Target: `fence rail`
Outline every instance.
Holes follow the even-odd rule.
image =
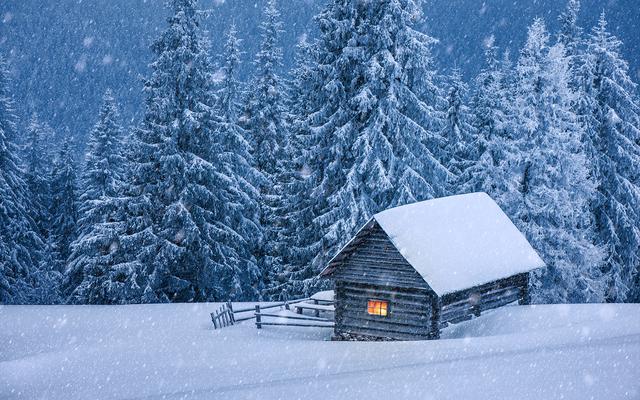
[[[254,311],[256,328],[260,329],[264,326],[286,326],[307,327],[311,327],[334,328],[334,323],[330,319],[315,317],[304,315],[286,315],[265,313],[261,312],[264,308],[259,305],[255,305],[255,313]],[[308,323],[302,323],[298,321],[311,321]],[[264,317],[271,318],[270,320],[263,320]],[[289,310],[289,304],[286,304],[286,309]]]
[[[294,304],[310,300],[310,298],[300,298],[302,299],[297,299],[278,303],[269,305],[267,306],[261,306],[261,309],[269,309],[286,306],[288,304]],[[233,311],[236,313],[240,313],[254,311],[254,307],[249,307],[251,308],[237,309]]]

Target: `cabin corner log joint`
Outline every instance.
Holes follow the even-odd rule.
[[[479,315],[483,312],[515,302],[529,304],[528,287],[531,270],[544,267],[544,263],[522,235],[492,199],[484,193],[473,193],[420,202],[387,210],[373,216],[335,256],[321,273],[321,277],[334,280],[335,286],[335,319],[334,338],[338,340],[414,340],[439,338],[441,328]]]

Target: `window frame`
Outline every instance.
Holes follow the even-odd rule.
[[[369,298],[367,301],[367,306],[366,311],[368,315],[376,317],[385,318],[389,316],[390,312],[390,304],[389,300],[385,299],[373,298]],[[379,303],[379,313],[373,313],[369,311],[372,309],[375,311],[375,304],[371,308],[371,302],[375,302]],[[382,308],[383,303],[385,305],[384,309],[386,313],[382,314],[383,306]]]

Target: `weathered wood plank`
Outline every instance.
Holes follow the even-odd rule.
[[[400,327],[406,328],[407,332],[414,331],[423,331],[421,330],[430,331],[430,316],[425,315],[423,319],[394,319],[392,322],[387,319],[382,319],[368,318],[367,314],[358,316],[356,315],[348,316],[349,323],[353,323],[357,322],[359,326],[363,326],[388,327],[386,328],[393,327],[392,329],[396,329]]]
[[[443,306],[447,304],[462,300],[469,297],[473,293],[484,293],[493,290],[510,286],[517,287],[521,287],[527,284],[527,280],[528,272],[499,280],[460,291],[442,296],[442,300]]]
[[[375,222],[370,228],[359,233],[360,237],[357,244],[353,243],[346,249],[344,256],[340,257],[331,267],[333,268],[332,278],[338,281],[343,281],[400,287],[430,289],[423,278],[407,262],[398,251],[380,227]]]
[[[337,304],[336,308],[348,308],[361,311],[366,311],[368,300],[373,299],[387,301],[389,304],[389,310],[393,312],[410,312],[418,313],[427,311],[431,309],[429,302],[430,300],[423,298],[422,299],[418,298],[414,301],[398,298],[385,297],[381,295],[363,296],[344,295],[343,300]]]
[[[310,316],[288,315],[272,314],[264,313],[260,312],[260,317],[267,317],[283,319],[305,320],[314,321],[326,322],[330,322],[328,319],[324,318],[314,317]]]
[[[400,293],[394,293],[391,291],[386,291],[382,290],[378,291],[364,291],[352,289],[348,289],[341,291],[341,295],[353,299],[377,298],[386,299],[392,299],[399,302],[413,303],[418,305],[427,303],[426,302],[432,298],[424,294],[416,294],[416,295]]]
[[[261,326],[266,326],[264,325],[273,326],[286,326],[307,327],[315,327],[330,328],[334,328],[334,324],[331,323],[323,324],[316,323],[314,324],[290,323],[286,322],[261,322]]]
[[[337,282],[336,287],[337,290],[344,290],[352,292],[373,292],[393,296],[418,296],[427,298],[432,297],[432,293],[425,289],[392,287],[387,285],[378,285],[344,282]]]
[[[352,325],[344,325],[338,330],[336,326],[336,333],[345,333],[366,335],[380,337],[385,337],[400,340],[407,340],[426,339],[430,338],[430,332],[410,332],[385,328],[380,329],[376,328],[368,328]]]

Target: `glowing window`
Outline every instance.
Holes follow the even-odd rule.
[[[372,315],[383,316],[387,316],[388,312],[388,303],[387,301],[375,300],[369,300],[368,303],[368,314]]]

